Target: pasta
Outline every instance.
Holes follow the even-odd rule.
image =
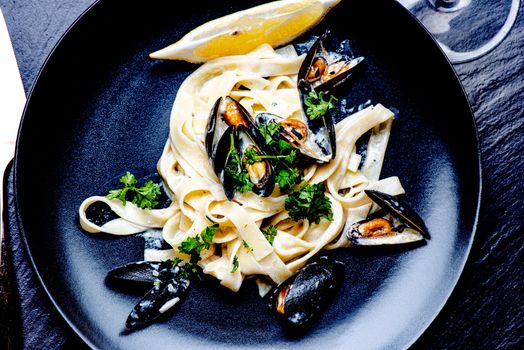
[[[292,221],[284,207],[285,196],[277,187],[270,197],[260,197],[252,192],[238,193],[232,201],[227,200],[222,185],[208,159],[204,143],[206,125],[214,102],[221,96],[231,96],[240,102],[253,116],[261,112],[269,112],[285,118],[301,118],[303,112],[297,88],[297,74],[305,56],[298,56],[291,45],[277,51],[264,44],[249,54],[218,58],[201,66],[185,80],[179,89],[171,113],[169,137],[156,168],[163,180],[166,192],[173,198],[169,208],[144,210],[129,202],[124,205],[121,201],[100,196],[88,197],[79,208],[80,225],[89,233],[103,232],[116,235],[125,235],[161,228],[163,238],[173,249],[159,253],[149,252],[146,258],[150,260],[163,260],[176,257],[188,258],[176,249],[189,237],[195,237],[213,221],[220,224],[209,249],[202,251],[200,265],[204,272],[219,279],[222,285],[237,292],[246,276],[265,275],[277,284],[283,282],[323,249],[335,249],[352,245],[347,237],[341,233],[345,226],[366,218],[374,203],[364,194],[364,189],[373,189],[393,195],[404,194],[403,189],[397,176],[379,180],[383,160],[394,115],[390,110],[379,104],[365,108],[347,117],[336,125],[337,156],[328,164],[313,164],[304,170],[303,180],[311,184],[323,182],[332,205],[333,221],[322,219],[317,225],[306,220]],[[104,202],[120,217],[100,226],[88,220],[86,209],[95,202]],[[277,235],[271,245],[260,230],[264,222],[277,226]],[[356,141],[371,130],[365,159],[357,152]],[[231,269],[237,258],[238,269]]]

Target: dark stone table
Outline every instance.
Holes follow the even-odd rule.
[[[478,228],[469,260],[457,286],[441,313],[415,345],[414,349],[520,349],[524,348],[524,187],[524,78],[524,5],[521,5],[517,22],[506,39],[492,52],[478,60],[454,66],[464,86],[475,115],[479,133],[483,170],[483,182],[482,203]],[[91,4],[94,0],[0,0],[0,4],[10,31],[26,91],[30,91],[40,67],[55,44],[71,23]],[[87,348],[61,318],[50,303],[32,271],[19,236],[13,233],[10,242],[22,308],[21,325],[24,349],[81,349]]]

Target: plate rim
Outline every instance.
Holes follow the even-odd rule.
[[[469,259],[474,239],[477,231],[481,207],[483,183],[481,151],[477,123],[467,94],[461,80],[454,67],[436,40],[417,18],[397,0],[390,0],[391,4],[408,15],[416,22],[418,26],[439,50],[441,59],[443,58],[447,66],[451,71],[462,93],[461,99],[467,103],[468,117],[472,127],[473,135],[473,140],[475,144],[475,162],[478,173],[478,183],[474,184],[477,189],[476,204],[471,230],[463,256],[458,267],[457,272],[451,280],[450,287],[442,301],[430,317],[423,322],[419,331],[412,334],[410,339],[406,344],[405,349],[409,349],[427,330],[440,314],[455,290]],[[17,195],[19,186],[18,180],[19,164],[19,145],[27,112],[27,108],[40,79],[56,51],[74,28],[87,15],[102,3],[109,0],[95,0],[69,25],[54,45],[45,59],[33,81],[21,118],[17,134],[15,153],[13,161],[13,181],[14,203],[17,224],[25,250],[28,256],[32,270],[36,275],[40,285],[56,310],[65,322],[86,345],[95,350],[103,350],[94,344],[90,337],[77,327],[76,323],[67,316],[51,293],[42,276],[33,256],[24,226]]]

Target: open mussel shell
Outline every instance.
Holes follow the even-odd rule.
[[[126,320],[126,328],[131,330],[143,327],[147,325],[170,309],[180,301],[185,295],[189,286],[189,281],[185,279],[180,279],[176,276],[168,280],[156,279],[153,288],[147,293],[133,309]]]
[[[365,190],[366,195],[376,203],[383,209],[389,212],[390,214],[414,229],[420,232],[424,237],[429,239],[430,236],[423,220],[404,200],[382,192],[373,190]]]
[[[397,219],[388,214],[384,216],[378,216],[366,219],[353,224],[349,228],[346,232],[347,237],[356,245],[367,246],[392,245],[411,243],[424,240],[424,237],[420,232],[407,226]]]
[[[298,75],[299,87],[302,90],[306,85],[318,92],[330,93],[336,87],[348,79],[357,65],[363,61],[364,57],[350,58],[349,53],[342,53],[326,50],[325,46],[329,38],[330,31],[326,30],[317,40],[310,49],[300,68]]]
[[[316,121],[292,119],[284,119],[279,116],[269,113],[259,113],[256,118],[256,124],[259,128],[261,124],[267,126],[273,123],[281,123],[282,127],[282,131],[278,136],[289,143],[305,156],[319,163],[326,163],[335,157],[336,147],[334,123],[331,117],[321,119]]]
[[[305,116],[305,118],[310,134],[308,140],[308,145],[314,154],[313,159],[320,163],[326,163],[335,158],[336,154],[336,145],[335,124],[331,114],[328,110],[325,115],[320,119],[312,120]],[[305,102],[311,90],[307,87],[303,87],[301,91],[300,95],[304,111],[308,110],[307,109]]]
[[[226,130],[231,126],[236,127],[242,125],[249,130],[255,130],[254,123],[248,111],[237,101],[229,96],[218,98],[211,110],[206,129],[206,135],[205,142],[206,150],[210,159],[214,161],[220,141]]]
[[[270,296],[270,302],[269,307],[274,312],[289,326],[294,327],[305,326],[317,318],[330,301],[334,300],[334,294],[341,285],[343,277],[343,264],[323,256],[316,261],[308,264],[302,268],[293,276],[279,285]]]
[[[274,172],[270,162],[266,160],[251,164],[247,164],[242,161],[245,151],[250,148],[254,149],[258,155],[268,155],[268,149],[252,118],[242,105],[234,99],[228,96],[216,101],[211,111],[207,126],[205,143],[207,152],[215,172],[223,184],[226,196],[230,200],[234,197],[235,191],[233,184],[234,179],[229,176],[225,170],[228,166],[232,167],[238,155],[240,162],[236,161],[239,173],[245,169],[254,185],[253,192],[263,196],[269,196],[273,191],[275,185]]]
[[[348,238],[354,243],[358,245],[390,245],[411,243],[423,240],[425,237],[429,239],[429,234],[420,216],[403,201],[391,195],[377,191],[365,190],[365,193],[376,203],[380,206],[382,210],[364,220],[355,223],[348,227],[345,232]]]

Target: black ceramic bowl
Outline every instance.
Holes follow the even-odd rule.
[[[79,227],[77,210],[86,197],[104,192],[103,184],[126,171],[153,172],[167,137],[170,110],[179,85],[197,67],[191,63],[150,61],[148,54],[176,40],[197,25],[217,17],[258,4],[262,1],[198,1],[181,3],[173,1],[115,1],[101,0],[90,8],[67,32],[46,62],[30,95],[19,134],[15,164],[16,206],[22,231],[35,268],[47,292],[61,314],[87,344],[97,349],[134,349],[197,348],[212,347],[401,349],[411,345],[434,318],[449,296],[462,270],[473,238],[480,192],[479,158],[474,123],[465,95],[451,66],[427,32],[395,1],[342,1],[312,33],[319,34],[328,26],[336,36],[349,38],[355,53],[366,57],[361,73],[338,95],[347,97],[349,106],[369,101],[398,109],[399,113],[394,125],[382,176],[398,175],[407,191],[407,199],[425,220],[433,238],[425,245],[412,249],[350,249],[334,252],[334,256],[345,263],[344,285],[322,317],[309,329],[298,335],[287,334],[267,309],[266,301],[259,298],[254,283],[246,282],[237,294],[230,293],[210,279],[196,285],[173,314],[142,330],[127,334],[124,330],[125,318],[141,296],[113,289],[104,283],[107,272],[116,266],[142,259],[143,243],[138,237],[117,238],[87,234]]]

